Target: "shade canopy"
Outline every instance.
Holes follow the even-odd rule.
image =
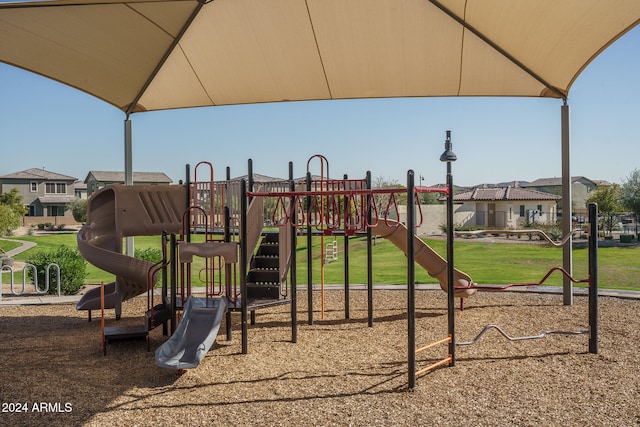
[[[52,78],[102,99],[126,113],[189,107],[288,101],[391,97],[486,96],[566,97],[577,76],[602,50],[640,22],[640,0],[510,0],[217,0],[206,2],[191,0],[59,0],[40,2],[0,4],[0,61]]]

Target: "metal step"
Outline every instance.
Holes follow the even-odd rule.
[[[247,283],[247,299],[276,299],[280,298],[280,288],[279,284],[269,284],[251,283]]]
[[[253,266],[257,269],[279,269],[279,257],[275,256],[255,256]]]
[[[247,282],[256,283],[279,284],[279,271],[275,269],[253,269],[248,272],[247,278]]]
[[[279,256],[279,246],[278,244],[268,243],[262,243],[259,248],[257,252],[258,257],[259,256],[275,256],[275,257]]]
[[[153,320],[151,310],[148,310],[145,314],[146,322],[148,330],[151,330],[161,325],[165,322],[169,321],[171,317],[171,309],[164,304],[158,304],[153,309]]]

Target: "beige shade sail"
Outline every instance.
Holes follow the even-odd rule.
[[[62,0],[40,2],[0,4],[0,61],[46,76],[105,100],[126,113],[190,107],[286,101],[390,97],[471,96],[513,96],[566,98],[571,85],[583,69],[604,49],[640,21],[640,0],[472,0],[219,0],[204,2],[189,0]]]

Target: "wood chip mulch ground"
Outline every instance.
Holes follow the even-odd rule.
[[[374,327],[367,327],[366,291],[351,291],[350,319],[345,320],[342,291],[327,291],[325,320],[320,319],[320,296],[315,294],[315,324],[307,325],[306,293],[299,292],[298,343],[291,343],[289,306],[281,306],[258,312],[257,324],[249,328],[249,354],[241,354],[239,315],[233,315],[233,341],[226,341],[223,324],[218,339],[199,367],[181,374],[155,366],[154,350],[167,339],[159,327],[150,334],[151,353],[143,342],[110,343],[107,356],[102,355],[100,321],[87,322],[86,312],[76,312],[74,305],[0,307],[0,426],[48,426],[195,426],[228,425],[291,426],[316,425],[357,426],[432,425],[505,426],[640,426],[639,325],[640,301],[600,297],[599,355],[588,353],[588,335],[549,335],[542,339],[510,342],[495,331],[488,331],[476,345],[457,348],[455,367],[439,368],[419,378],[416,389],[408,391],[406,291],[374,291]],[[579,331],[588,328],[587,298],[577,296],[573,306],[564,306],[560,295],[517,293],[478,293],[467,300],[464,312],[455,311],[457,341],[470,341],[488,324],[497,324],[510,336],[532,336],[548,330]],[[446,295],[439,291],[419,291],[416,296],[418,346],[447,337]],[[123,304],[123,319],[116,323],[111,310],[106,321],[110,325],[140,322],[147,303],[143,297]],[[446,344],[417,355],[419,368],[446,357]]]

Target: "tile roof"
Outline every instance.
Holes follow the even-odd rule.
[[[562,197],[553,194],[516,187],[509,187],[478,188],[468,191],[455,194],[453,198],[454,201],[491,201],[502,200],[506,201],[511,200],[515,201],[532,200],[558,200]]]
[[[73,195],[57,195],[53,196],[42,196],[37,199],[43,204],[70,203],[72,202],[77,198]]]
[[[169,183],[174,182],[164,172],[133,172],[133,182],[154,183]],[[86,183],[91,174],[97,182],[106,182],[123,183],[125,178],[124,172],[114,171],[90,171],[85,180]]]
[[[541,178],[523,185],[523,187],[539,187],[558,186],[562,186],[562,177],[555,177],[553,178]],[[593,183],[595,182],[583,176],[575,176],[570,178],[572,183],[578,181],[588,181]]]
[[[8,174],[0,177],[0,179],[13,179],[36,180],[46,180],[69,181],[73,181],[77,180],[77,178],[60,174],[43,169],[37,168],[33,168],[25,170]]]

